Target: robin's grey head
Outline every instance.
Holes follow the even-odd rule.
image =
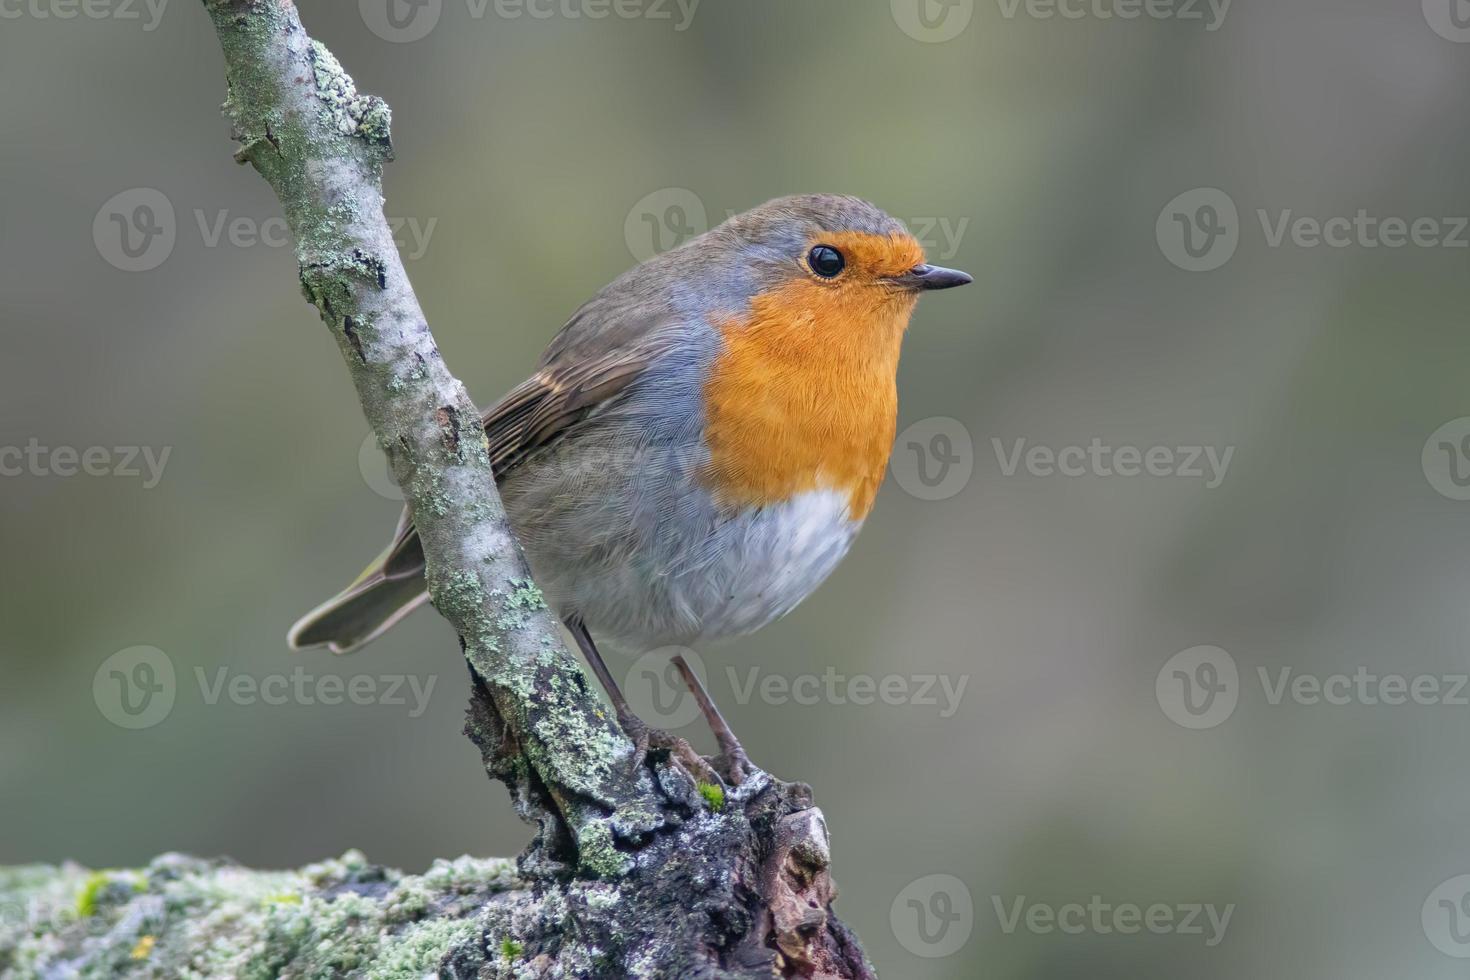
[[[960,286],[973,281],[966,273],[932,266],[925,261],[923,249],[901,223],[867,201],[851,196],[816,194],[779,198],[732,218],[687,248],[707,263],[721,293],[748,298],[800,279],[833,289],[870,287],[901,294]]]

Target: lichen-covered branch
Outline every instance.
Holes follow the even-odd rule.
[[[358,852],[293,871],[251,871],[228,861],[164,855],[142,870],[91,871],[77,866],[0,869],[0,977],[165,980],[271,980],[303,978],[546,980],[557,978],[664,980],[672,978],[873,977],[850,935],[822,911],[828,895],[826,837],[815,809],[781,817],[777,797],[765,794],[770,806],[760,809],[774,845],[767,854],[730,853],[713,822],[680,843],[705,846],[685,851],[664,865],[655,890],[583,877],[551,887],[519,877],[514,862],[503,859],[439,861],[423,875],[407,875],[370,864]],[[745,887],[744,874],[770,888],[769,896]]]
[[[75,865],[0,870],[0,976],[37,977],[273,980],[283,978],[358,976],[370,978],[474,977],[488,967],[488,976],[513,976],[519,951],[508,932],[501,949],[482,948],[482,921],[488,908],[510,909],[523,886],[511,861],[463,859],[438,862],[424,875],[407,876],[368,864],[361,855],[351,851],[341,859],[283,872],[250,871],[228,862],[164,855],[142,870],[90,871]]]
[[[361,93],[330,51],[307,35],[291,0],[205,0],[224,53],[229,92],[225,108],[241,144],[236,159],[252,164],[277,192],[296,245],[303,288],[341,347],[366,415],[413,510],[427,560],[427,576],[434,605],[457,629],[482,693],[494,704],[484,732],[474,733],[496,775],[506,778],[524,815],[543,826],[542,858],[551,864],[565,857],[592,874],[617,875],[632,866],[626,850],[665,825],[664,814],[647,768],[631,773],[632,746],[606,714],[561,640],[558,624],[535,589],[496,492],[478,409],[442,359],[398,255],[382,206],[381,172],[391,153],[389,106]]]

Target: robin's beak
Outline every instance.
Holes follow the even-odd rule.
[[[942,290],[967,285],[973,282],[973,277],[962,271],[925,264],[921,264],[903,275],[895,277],[895,282],[904,287],[920,291]]]

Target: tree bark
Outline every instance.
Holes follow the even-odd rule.
[[[358,852],[293,871],[251,871],[225,860],[206,861],[175,854],[158,857],[146,869],[91,872],[75,865],[0,869],[0,976],[23,978],[228,978],[232,980],[357,977],[375,980],[585,978],[735,978],[873,976],[851,936],[812,904],[829,898],[820,814],[809,808],[778,818],[791,803],[765,792],[760,826],[749,824],[738,807],[726,819],[734,827],[720,830],[714,820],[693,823],[648,876],[611,880],[575,877],[556,882],[527,880],[510,859],[439,860],[423,875],[407,875],[370,864]],[[775,848],[755,867],[741,840],[768,840]],[[777,901],[766,903],[746,886],[769,888]]]
[[[229,864],[165,855],[144,871],[89,873],[74,867],[0,871],[0,971],[51,975],[277,976],[680,977],[873,977],[851,933],[831,913],[830,851],[825,822],[806,788],[756,772],[737,788],[701,785],[663,752],[634,764],[634,748],[593,693],[534,582],[498,498],[476,405],[444,364],[397,253],[383,210],[382,171],[391,154],[389,107],[361,93],[328,49],[306,35],[292,0],[203,0],[222,45],[238,162],[251,164],[276,190],[296,245],[302,286],[340,346],[365,414],[412,509],[423,542],[431,600],[461,637],[473,684],[466,733],[480,749],[488,772],[508,785],[516,809],[538,832],[518,861],[461,859],[414,878],[369,865],[358,855],[292,872],[251,872]]]

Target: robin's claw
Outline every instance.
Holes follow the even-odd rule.
[[[621,720],[622,729],[634,742],[634,751],[631,769],[634,773],[643,764],[649,751],[660,751],[668,754],[671,761],[695,783],[717,784],[721,781],[718,773],[692,746],[686,739],[649,726],[640,719],[630,715]]]
[[[637,772],[644,765],[650,745],[650,739],[646,727],[642,732],[635,734],[624,731],[634,741],[634,751],[630,760],[629,771],[630,777],[635,777]]]
[[[728,747],[714,760],[717,768],[725,775],[725,780],[731,787],[740,787],[757,769],[737,742],[733,747]]]

